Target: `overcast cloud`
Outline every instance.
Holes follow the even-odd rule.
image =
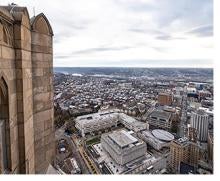
[[[52,26],[54,33],[54,66],[129,66],[144,67],[151,66],[200,67],[212,67],[213,49],[213,0],[12,0],[20,6],[27,6],[31,17],[35,8],[35,14],[42,12],[47,16]],[[0,0],[2,6],[12,2],[7,0]]]

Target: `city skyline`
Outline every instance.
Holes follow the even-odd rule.
[[[55,126],[59,132],[62,130],[67,134],[66,138],[72,137],[75,144],[74,149],[79,149],[79,153],[73,154],[80,166],[80,158],[86,162],[88,166],[88,170],[85,170],[86,166],[81,167],[83,175],[89,172],[93,174],[176,174],[208,174],[212,173],[213,149],[213,96],[212,71],[203,69],[181,69],[175,68],[167,70],[162,68],[153,69],[121,68],[54,68],[54,89],[55,115],[59,115],[55,119]],[[73,118],[75,126],[71,126],[72,122],[65,125],[64,119],[58,119],[62,110],[65,117],[68,110],[69,117]],[[58,145],[62,145],[64,139],[60,139]],[[208,159],[206,170],[203,164]],[[69,173],[68,169],[63,168],[65,173]],[[62,157],[63,152],[57,156]],[[198,121],[203,121],[200,125]],[[68,145],[64,147],[69,149]]]
[[[159,0],[160,4],[155,4],[156,1],[148,0],[123,0],[94,0],[92,4],[81,4],[89,1],[75,1],[64,7],[66,0],[62,4],[45,2],[43,7],[35,7],[38,1],[33,0],[27,8],[24,0],[22,7],[15,3],[0,6],[0,174],[42,174],[77,175],[82,174],[97,175],[115,174],[113,175],[140,174],[150,175],[155,174],[214,174],[214,122],[216,109],[214,100],[215,94],[214,68],[206,68],[210,65],[207,49],[212,50],[210,45],[212,38],[212,25],[205,26],[205,22],[210,20],[210,1],[195,1],[182,0],[180,4],[171,4],[171,0]],[[127,28],[139,19],[149,17],[145,14],[146,10],[152,13],[152,25],[150,33],[144,31],[149,27],[144,27],[141,33],[138,25],[127,34]],[[70,15],[65,18],[69,6],[72,13],[77,11],[78,26],[88,14],[91,7],[93,11],[88,19],[88,23],[85,28],[78,28],[78,34],[73,35],[73,21],[75,17]],[[140,53],[140,46],[147,48],[145,40],[152,38],[152,42],[147,45],[170,47],[157,59],[150,56],[159,56],[160,48],[148,56],[147,51]],[[136,16],[119,11],[118,6],[143,14]],[[182,31],[191,26],[191,30],[175,36],[171,33]],[[115,45],[109,44],[100,48],[100,39],[105,43],[111,40]],[[204,28],[197,29],[193,28],[197,22]],[[114,34],[122,41],[116,41]],[[60,60],[55,57],[62,53]],[[33,14],[29,11],[33,4]],[[169,51],[174,56],[169,59]],[[84,32],[84,41],[80,39]],[[74,38],[79,38],[78,42],[74,42]],[[67,48],[56,48],[62,45]],[[160,32],[155,30],[161,26]],[[138,39],[136,33],[142,35]],[[193,9],[197,11],[190,15]],[[101,13],[101,17],[91,15],[96,15]],[[154,12],[161,12],[158,16]],[[130,16],[117,16],[121,14]],[[58,28],[63,22],[63,27]],[[111,13],[113,18],[108,17]],[[72,53],[68,56],[70,49]],[[148,61],[144,58],[146,54]],[[190,55],[195,56],[186,58]],[[85,14],[81,13],[83,9]],[[180,44],[184,42],[189,44]]]
[[[37,14],[42,10],[53,26],[54,34],[54,66],[57,67],[118,67],[122,66],[133,67],[213,67],[213,1],[199,0],[194,1],[184,0],[176,2],[168,0],[164,1],[146,0],[140,0],[136,1],[132,0],[121,0],[117,1],[113,0],[98,0],[90,2],[85,0],[81,1],[53,1],[53,3],[46,1],[37,1],[17,0],[13,2],[23,6],[27,6],[30,12],[30,16]],[[2,3],[6,5],[10,2],[3,0]]]

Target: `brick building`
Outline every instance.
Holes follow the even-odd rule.
[[[173,95],[170,93],[159,93],[158,96],[158,104],[163,106],[164,105],[171,106],[173,101]]]
[[[198,144],[190,141],[185,137],[177,140],[172,141],[171,145],[170,146],[170,151],[171,157],[170,166],[171,170],[175,173],[178,173],[180,168],[180,163],[186,163],[194,167],[197,167],[198,165],[198,161],[200,157],[200,148]]]

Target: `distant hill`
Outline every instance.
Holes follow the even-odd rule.
[[[213,77],[213,69],[209,68],[133,68],[107,67],[55,67],[53,72],[68,74],[72,74],[93,75],[115,75],[124,77],[124,76],[128,77],[135,76],[137,77],[142,76],[154,76],[152,77],[159,76],[191,76],[203,76],[212,79]]]

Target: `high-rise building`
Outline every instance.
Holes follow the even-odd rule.
[[[182,137],[181,139],[172,141],[171,146],[170,144],[171,161],[170,166],[172,171],[174,172],[178,172],[180,164],[180,162],[185,162],[185,164],[188,160],[189,151],[188,148],[188,143],[187,141],[189,140],[184,140]]]
[[[53,32],[49,22],[43,13],[30,18],[26,7],[20,7],[14,4],[6,6],[0,6],[0,173],[45,173],[46,169],[53,158],[55,151],[53,117],[53,58],[52,47]]]
[[[191,118],[191,123],[190,121],[191,127],[192,127],[196,129],[197,131],[198,140],[203,141],[207,141],[208,134],[208,130],[209,120],[208,116],[205,112],[204,110],[199,110],[197,111],[192,113]]]
[[[158,102],[160,105],[164,105],[171,106],[172,104],[173,99],[173,95],[170,93],[159,93],[158,96]]]
[[[196,167],[198,166],[198,162],[200,158],[200,145],[199,147],[198,143],[193,142],[189,141],[189,147],[188,145],[189,153],[188,164],[192,165],[192,166]]]
[[[197,141],[197,130],[195,128],[189,127],[188,128],[188,136],[189,140],[196,143]]]
[[[200,149],[197,143],[192,142],[186,137],[175,140],[171,142],[170,148],[171,158],[170,167],[173,172],[177,173],[179,172],[180,164],[181,162],[189,164],[195,167],[197,167],[198,162],[199,158],[199,151]]]
[[[210,131],[209,129],[208,134],[208,146],[207,144],[208,150],[208,159],[211,161],[209,162],[213,162],[213,131]]]

